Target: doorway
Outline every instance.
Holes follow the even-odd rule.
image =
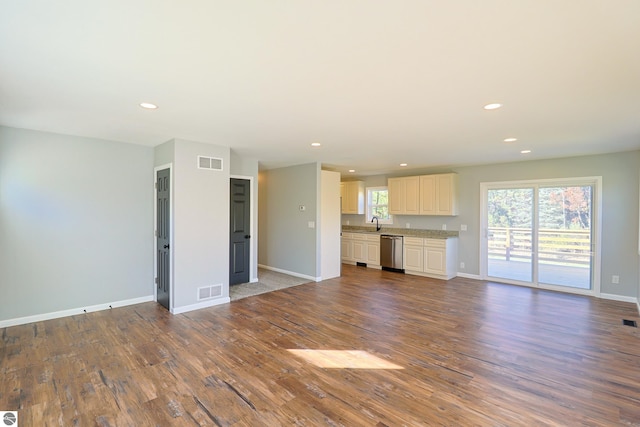
[[[157,302],[170,311],[170,248],[170,212],[171,214],[170,203],[170,168],[156,170],[156,277],[156,298]]]
[[[251,226],[251,196],[250,181],[245,179],[230,178],[230,246],[229,269],[229,285],[249,282],[250,274],[250,266],[251,236],[250,232]]]
[[[599,204],[600,178],[576,178],[563,180],[547,180],[505,183],[485,183],[481,184],[483,237],[481,261],[483,278],[535,287],[592,295],[599,295]]]

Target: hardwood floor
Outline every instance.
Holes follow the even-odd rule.
[[[638,320],[636,305],[458,278],[448,282],[344,265],[342,278],[304,285],[244,299],[226,305],[174,316],[152,303],[2,329],[0,353],[0,410],[19,410],[19,426],[317,426],[420,426],[424,425],[481,426],[580,425],[591,426],[640,425],[640,335],[637,328],[622,325],[622,319]],[[343,364],[349,368],[319,368],[290,350],[359,350],[367,353],[311,354],[319,361]]]

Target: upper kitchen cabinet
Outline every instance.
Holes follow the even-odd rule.
[[[437,175],[424,175],[420,177],[420,215],[439,215],[448,216],[458,215],[458,175],[454,173],[446,173]]]
[[[365,196],[364,181],[343,181],[340,185],[342,201],[342,214],[365,214]]]
[[[420,177],[420,215],[428,215],[453,216],[458,214],[458,175],[454,173],[447,174],[425,175]]]
[[[428,215],[453,216],[458,214],[458,175],[453,173],[391,178],[388,179],[389,204],[389,212],[393,215]]]
[[[420,181],[418,176],[390,178],[388,178],[389,212],[392,215],[418,215],[420,210]]]

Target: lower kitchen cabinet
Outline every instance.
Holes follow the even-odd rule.
[[[380,238],[377,234],[374,241],[373,236],[367,236],[368,238],[366,245],[366,250],[367,256],[366,261],[367,265],[380,266]]]
[[[353,261],[353,241],[350,233],[342,233],[341,242],[341,256],[342,262]]]
[[[407,274],[415,274],[447,280],[457,276],[457,264],[458,242],[457,238],[438,239],[405,237],[404,252],[404,269]]]
[[[369,267],[380,268],[380,235],[372,233],[342,233],[342,238],[341,242],[342,254],[341,258],[343,263],[355,264],[358,263],[365,263]]]
[[[424,256],[424,272],[437,275],[447,275],[447,267],[446,263],[447,257],[446,244],[446,240],[425,239]]]
[[[366,242],[361,240],[356,240],[358,235],[354,235],[353,248],[353,261],[365,263],[367,258],[366,247]]]
[[[405,236],[403,250],[403,267],[406,274],[413,274],[447,280],[457,276],[458,238],[436,239]],[[375,233],[343,232],[341,242],[342,254],[341,258],[343,263],[353,264],[360,263],[365,263],[367,267],[380,268],[380,235]]]
[[[405,270],[423,272],[424,270],[424,239],[421,238],[405,237],[404,242],[403,255],[404,263],[403,267]]]

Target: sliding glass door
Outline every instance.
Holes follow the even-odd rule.
[[[482,277],[512,283],[591,294],[599,291],[599,284],[594,273],[595,262],[596,222],[595,198],[600,181],[598,177],[557,181],[536,181],[513,183],[482,183],[484,236],[482,259],[484,268]]]
[[[498,188],[488,190],[488,227],[487,240],[488,262],[488,276],[493,277],[525,282],[533,282],[533,255],[532,234],[534,227],[534,192],[532,188]]]
[[[538,209],[539,213],[538,242],[538,282],[546,284],[571,287],[581,289],[592,290],[592,266],[593,262],[592,251],[592,201],[593,187],[589,185],[576,186],[544,187],[538,188]]]

